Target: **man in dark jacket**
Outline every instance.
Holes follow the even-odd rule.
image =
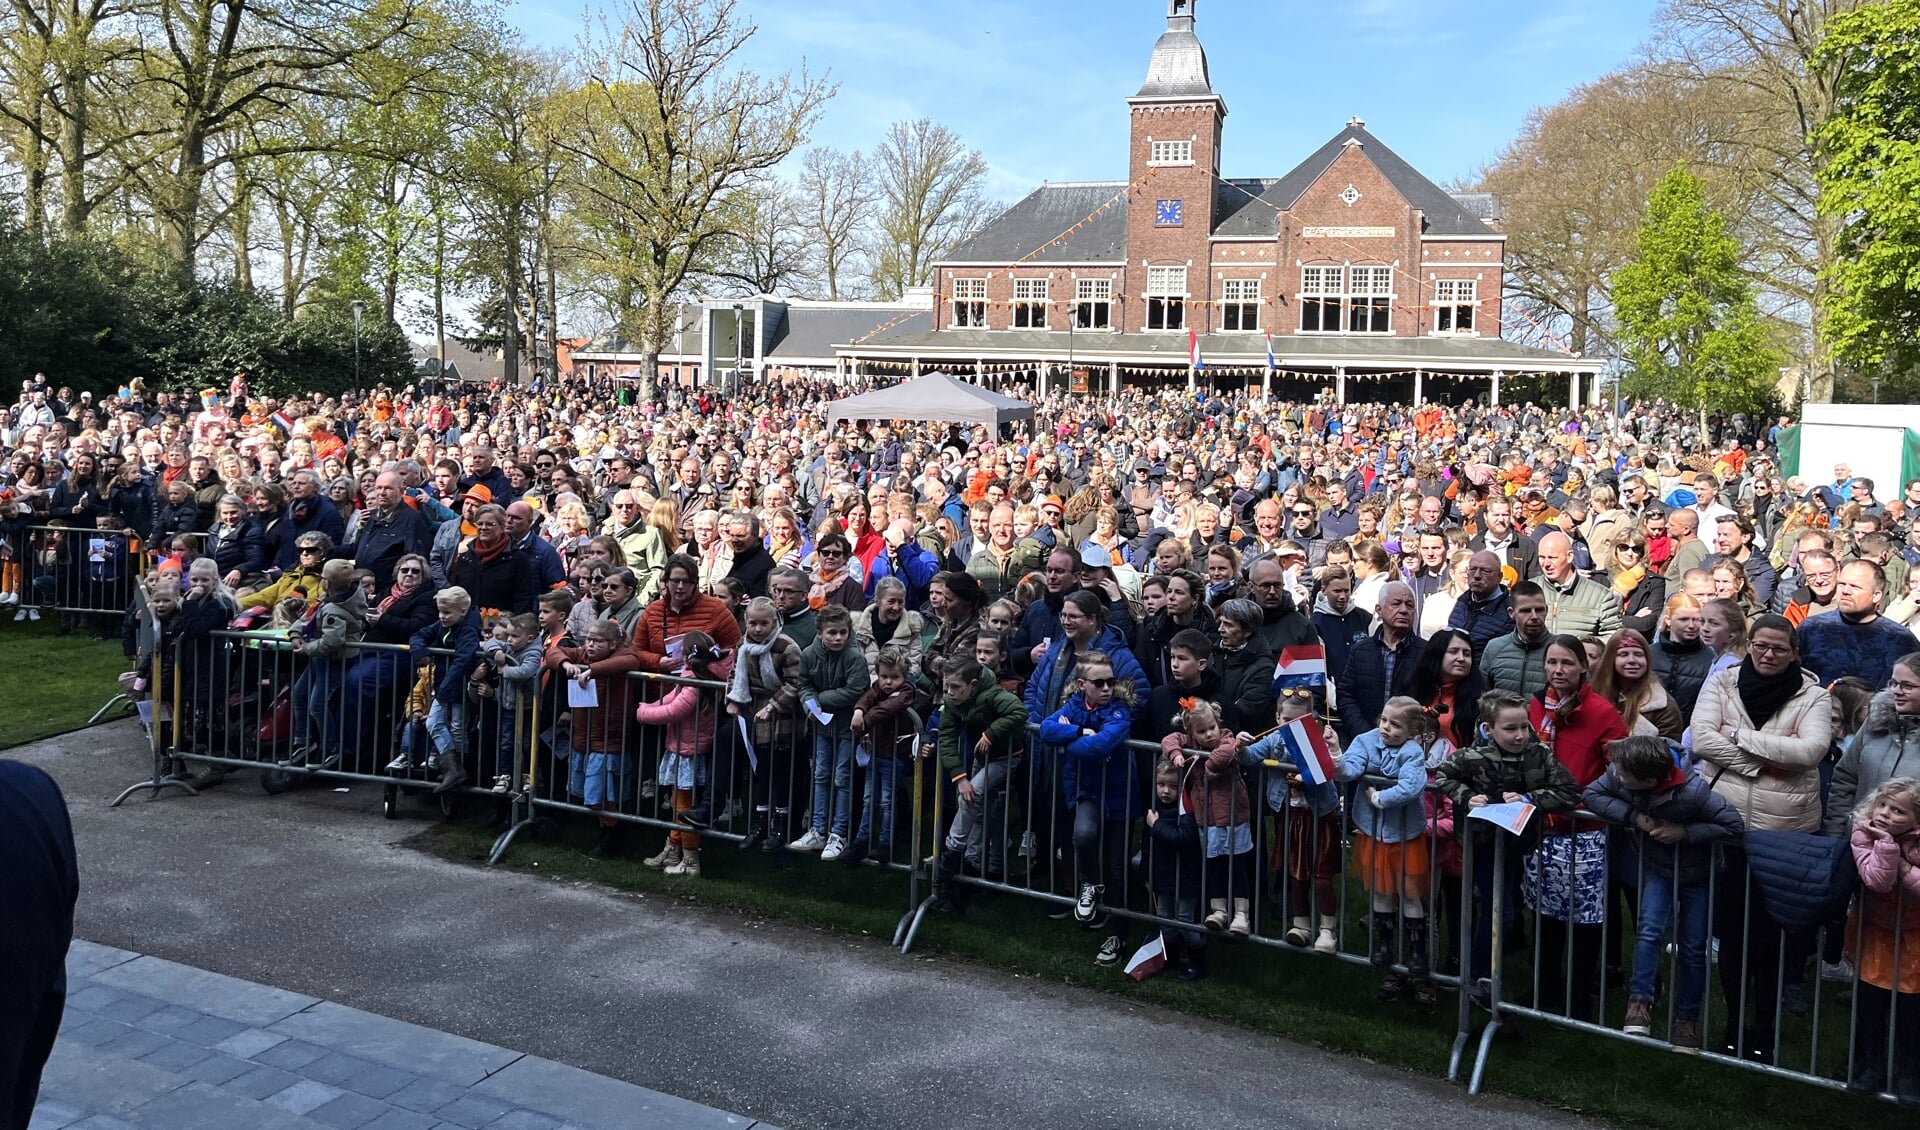
[[[1289,646],[1320,643],[1320,637],[1311,620],[1296,607],[1286,587],[1284,570],[1276,559],[1265,559],[1256,564],[1251,571],[1249,584],[1254,600],[1261,606],[1264,620],[1257,637],[1261,646],[1277,657]]]
[[[42,1073],[60,1026],[66,1000],[66,959],[71,940],[79,880],[73,835],[64,799],[54,781],[40,769],[11,761],[0,761],[0,907],[4,907],[5,927],[0,934],[0,1026],[0,1129],[24,1130],[33,1118]]]
[[[433,542],[432,528],[424,517],[404,501],[402,480],[398,472],[388,471],[380,474],[368,494],[368,510],[359,527],[356,540],[344,549],[343,555],[352,559],[357,567],[373,573],[377,591],[385,593],[392,583],[393,569],[399,558],[409,553],[428,554]]]
[[[1403,582],[1392,582],[1383,587],[1376,612],[1380,625],[1373,634],[1353,644],[1347,662],[1336,684],[1339,707],[1338,729],[1343,743],[1350,744],[1357,735],[1377,726],[1387,698],[1409,693],[1425,644],[1413,631],[1415,603],[1413,591]]]
[[[1477,552],[1484,550],[1494,552],[1504,565],[1514,569],[1517,581],[1529,579],[1538,574],[1536,542],[1518,531],[1513,524],[1512,502],[1497,496],[1488,502],[1483,511],[1485,526],[1482,532],[1469,541],[1469,548]]]
[[[1372,613],[1351,603],[1352,577],[1344,568],[1328,569],[1322,579],[1319,593],[1315,600],[1311,620],[1323,644],[1327,672],[1344,672],[1352,645],[1367,635],[1373,618]]]
[[[749,599],[768,595],[768,577],[775,563],[761,540],[756,519],[748,511],[735,511],[728,515],[722,531],[728,542],[732,557],[728,576],[741,582]]]
[[[1449,618],[1448,627],[1465,631],[1469,634],[1476,665],[1481,659],[1489,641],[1513,629],[1509,592],[1502,584],[1501,561],[1497,554],[1482,549],[1471,557],[1466,568],[1467,590],[1456,604]]]
[[[506,507],[507,525],[514,549],[528,558],[533,570],[537,588],[542,592],[562,587],[566,582],[566,569],[553,545],[535,531],[534,510],[525,501],[516,501]]]
[[[496,464],[496,454],[491,447],[479,446],[465,460],[466,474],[458,481],[462,492],[476,485],[485,485],[496,503],[504,504],[518,498],[518,492],[514,490],[504,473]]]
[[[345,541],[345,521],[331,501],[322,494],[323,488],[319,473],[303,469],[293,472],[287,479],[290,502],[290,514],[294,535],[315,530],[326,533],[337,546]],[[281,562],[283,568],[293,562]]]
[[[1048,554],[1042,574],[1047,590],[1043,597],[1029,605],[1014,632],[1010,647],[1013,670],[1023,678],[1030,676],[1046,648],[1046,641],[1060,637],[1059,610],[1066,596],[1081,588],[1082,560],[1077,550],[1062,546]],[[1108,603],[1108,625],[1124,639],[1131,638],[1134,628],[1130,609],[1116,588],[1098,593]]]

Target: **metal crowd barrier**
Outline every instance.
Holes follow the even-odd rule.
[[[18,596],[20,605],[60,613],[71,627],[80,625],[83,618],[97,618],[96,628],[115,632],[132,603],[137,583],[169,550],[142,537],[129,538],[122,531],[45,525],[28,527],[15,536],[9,547],[13,558],[0,571],[0,590]],[[206,533],[192,533],[197,545],[204,545]]]
[[[1506,832],[1466,834],[1469,822],[1425,790],[1419,850],[1383,853],[1356,833],[1353,808],[1391,780],[1368,778],[1336,787],[1337,804],[1320,812],[1282,766],[1239,759],[1227,772],[1183,771],[1181,797],[1196,826],[1199,873],[1188,860],[1154,890],[1143,824],[1161,747],[1136,740],[1098,762],[1098,786],[1082,789],[1083,771],[1030,727],[1019,755],[996,767],[967,761],[981,787],[963,803],[918,714],[909,712],[888,749],[866,748],[850,772],[815,786],[815,730],[799,706],[780,698],[766,720],[728,713],[726,684],[639,672],[590,681],[592,690],[544,668],[531,691],[510,696],[463,691],[468,716],[437,731],[454,735],[469,781],[438,802],[450,814],[456,799],[493,798],[497,827],[493,861],[542,821],[562,812],[595,819],[609,851],[637,827],[674,833],[648,866],[671,867],[675,846],[754,839],[779,854],[814,823],[866,848],[864,864],[906,874],[909,899],[893,940],[906,953],[936,906],[984,890],[1022,897],[1076,920],[1084,882],[1094,883],[1092,926],[1130,942],[1136,924],[1187,951],[1235,941],[1381,968],[1384,986],[1437,1010],[1436,989],[1453,991],[1456,1027],[1447,1076],[1459,1080],[1479,1030],[1467,1090],[1480,1092],[1499,1031],[1520,1019],[1642,1044],[1670,1044],[1676,1032],[1683,959],[1700,977],[1719,972],[1721,999],[1706,984],[1698,1028],[1705,1057],[1815,1085],[1920,1097],[1920,997],[1861,980],[1869,955],[1856,922],[1844,943],[1855,971],[1845,988],[1829,991],[1816,964],[1803,1021],[1791,985],[1817,951],[1813,930],[1780,930],[1761,909],[1739,849],[1715,849],[1704,892],[1669,885],[1668,929],[1638,947],[1661,964],[1647,1036],[1620,1031],[1630,986],[1608,981],[1614,963],[1631,977],[1642,905],[1633,894],[1650,888],[1646,855],[1633,876],[1614,872],[1606,844],[1624,830],[1600,831],[1574,846],[1558,821],[1540,842],[1570,841],[1524,854]],[[379,783],[386,815],[396,816],[402,796],[429,791],[437,777],[398,759],[437,744],[422,722],[418,674],[451,658],[438,652],[418,667],[404,647],[363,644],[330,669],[262,633],[222,631],[176,644],[151,679],[153,775],[120,795],[177,787],[190,793],[224,771],[258,769],[269,793],[311,778]],[[1891,914],[1891,968],[1914,952],[1907,917],[1920,918],[1910,899]],[[1553,902],[1548,867],[1559,866],[1564,890],[1605,893]],[[1711,928],[1703,971],[1692,960],[1701,916]]]
[[[1632,868],[1613,870],[1608,850],[1601,850],[1595,867],[1579,850],[1559,852],[1562,890],[1604,891],[1600,903],[1564,902],[1537,893],[1549,883],[1547,852],[1522,853],[1503,833],[1493,840],[1489,879],[1490,972],[1485,981],[1463,980],[1462,1021],[1448,1077],[1457,1079],[1469,1033],[1469,1004],[1487,1015],[1468,1089],[1478,1094],[1499,1028],[1516,1018],[1651,1046],[1666,1046],[1772,1076],[1912,1103],[1920,1100],[1920,992],[1891,991],[1903,984],[1920,991],[1919,899],[1900,888],[1866,911],[1858,892],[1848,912],[1818,926],[1779,926],[1747,864],[1744,842],[1712,844],[1704,880],[1689,883],[1657,876],[1645,852]],[[1645,1035],[1623,1032],[1637,962],[1652,956],[1658,963]],[[1891,938],[1876,962],[1889,985],[1874,985],[1862,977],[1868,955],[1863,917]],[[1699,1015],[1684,1042],[1679,987],[1685,975],[1701,979]],[[1612,842],[1628,834],[1581,809],[1574,814]],[[1675,844],[1665,875],[1680,875],[1684,844]],[[1823,964],[1842,965],[1850,968],[1843,983],[1829,980]],[[1476,883],[1468,883],[1462,918],[1472,921]],[[1466,840],[1469,876],[1485,846]],[[1648,914],[1661,929],[1637,936]],[[1650,888],[1658,904],[1642,898]]]

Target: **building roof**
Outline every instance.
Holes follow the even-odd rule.
[[[1128,183],[1124,181],[1043,184],[986,225],[944,257],[943,262],[1010,264],[1017,260],[1036,263],[1124,262],[1126,258]]]
[[[859,340],[878,342],[931,331],[931,307],[910,307],[877,303],[843,303],[819,306],[799,304],[787,305],[776,327],[772,343],[765,356],[769,363],[791,363],[803,360],[832,363],[837,343]]]
[[[1167,30],[1158,39],[1152,52],[1145,81],[1135,97],[1149,99],[1201,97],[1217,97],[1211,89],[1205,52],[1193,30],[1192,0],[1182,4],[1170,4]]]
[[[1527,372],[1600,371],[1605,360],[1580,357],[1497,338],[1462,335],[1407,336],[1371,335],[1274,335],[1273,351],[1279,368],[1351,366],[1357,369],[1412,369]],[[934,363],[945,358],[963,363],[974,360],[1066,361],[1070,338],[1065,330],[997,330],[949,329],[897,336],[863,343],[840,343],[841,352],[862,357],[923,357]],[[1185,333],[1075,333],[1071,346],[1074,359],[1100,365],[1110,361],[1126,364],[1152,363],[1185,366],[1189,343]],[[1261,334],[1201,334],[1202,356],[1210,365],[1242,368],[1266,363],[1266,338]]]
[[[1430,236],[1495,234],[1486,219],[1427,178],[1365,129],[1364,122],[1357,118],[1278,181],[1233,181],[1220,185],[1216,193],[1222,204],[1234,204],[1232,212],[1217,212],[1214,235],[1273,236],[1277,231],[1277,210],[1291,209],[1352,142],[1358,142],[1366,158],[1411,206],[1422,211],[1427,226],[1422,234]],[[1264,207],[1227,185],[1260,186],[1258,197],[1272,207]],[[1490,210],[1493,202],[1489,194],[1466,194],[1485,197],[1484,206]]]

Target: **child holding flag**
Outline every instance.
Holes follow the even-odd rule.
[[[1205,858],[1204,889],[1209,904],[1206,926],[1244,937],[1251,933],[1251,896],[1254,889],[1252,811],[1244,779],[1238,767],[1238,740],[1222,723],[1222,708],[1203,700],[1186,707],[1179,719],[1181,730],[1162,739],[1162,752],[1184,775],[1183,799],[1201,831]]]
[[[1386,702],[1377,727],[1358,735],[1339,761],[1338,781],[1355,781],[1368,774],[1392,778],[1396,782],[1387,788],[1366,785],[1356,796],[1352,814],[1356,829],[1353,860],[1371,897],[1372,964],[1387,971],[1378,992],[1381,1000],[1396,1000],[1407,984],[1393,967],[1397,951],[1402,955],[1419,1004],[1430,1005],[1438,1000],[1428,976],[1426,914],[1430,893],[1432,846],[1426,827],[1423,794],[1427,782],[1425,741],[1431,734],[1428,716],[1415,699],[1397,695]]]
[[[1291,925],[1285,936],[1289,944],[1327,954],[1337,952],[1338,900],[1336,880],[1341,864],[1342,817],[1339,790],[1335,782],[1338,736],[1321,728],[1313,717],[1316,693],[1307,687],[1284,687],[1277,693],[1276,729],[1260,737],[1244,733],[1236,736],[1245,760],[1256,766],[1271,762],[1280,767],[1267,776],[1267,804],[1281,819],[1270,866],[1285,873]],[[1319,911],[1316,935],[1309,901]]]

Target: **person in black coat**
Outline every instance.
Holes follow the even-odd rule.
[[[1668,599],[1659,632],[1650,649],[1651,670],[1685,716],[1691,718],[1701,690],[1715,660],[1715,653],[1701,640],[1702,610],[1699,600],[1678,592]]]
[[[425,556],[410,552],[395,562],[394,582],[368,610],[365,642],[396,647],[369,647],[349,667],[344,681],[344,729],[364,743],[379,742],[374,727],[381,721],[393,722],[403,715],[404,699],[412,681],[413,667],[407,649],[413,636],[438,618],[434,598],[436,592]]]
[[[1389,582],[1382,590],[1376,613],[1380,624],[1374,633],[1352,644],[1346,665],[1336,683],[1339,711],[1337,728],[1344,744],[1350,744],[1357,735],[1376,727],[1387,698],[1410,693],[1424,650],[1423,642],[1412,632],[1415,600],[1411,588],[1402,582]]]
[[[496,504],[479,508],[472,520],[476,533],[461,550],[447,571],[449,587],[460,587],[468,592],[474,609],[517,614],[535,611],[538,589],[530,559],[515,549],[507,532],[505,510]]]
[[[404,482],[397,472],[388,471],[380,474],[368,496],[368,508],[358,528],[355,541],[341,554],[352,559],[356,566],[373,574],[377,591],[384,592],[393,583],[395,566],[402,557],[411,554],[427,555],[433,546],[433,529],[427,519],[404,498]]]
[[[1246,598],[1224,602],[1218,616],[1219,646],[1214,655],[1213,666],[1218,671],[1222,686],[1220,701],[1226,712],[1225,724],[1234,732],[1260,732],[1271,727],[1274,715],[1273,688],[1276,658],[1260,639],[1258,632],[1264,618],[1260,605]]]
[[[42,770],[14,761],[0,761],[0,907],[4,907],[6,926],[0,934],[0,1060],[0,1129],[25,1130],[34,1115],[43,1068],[52,1050],[64,1011],[67,985],[65,963],[71,942],[79,879],[74,838],[64,798],[55,782]]]
[[[224,583],[237,589],[249,578],[256,578],[264,573],[267,564],[260,529],[254,521],[246,516],[243,502],[238,496],[227,495],[218,504],[215,523],[208,533],[203,553],[214,560]]]

